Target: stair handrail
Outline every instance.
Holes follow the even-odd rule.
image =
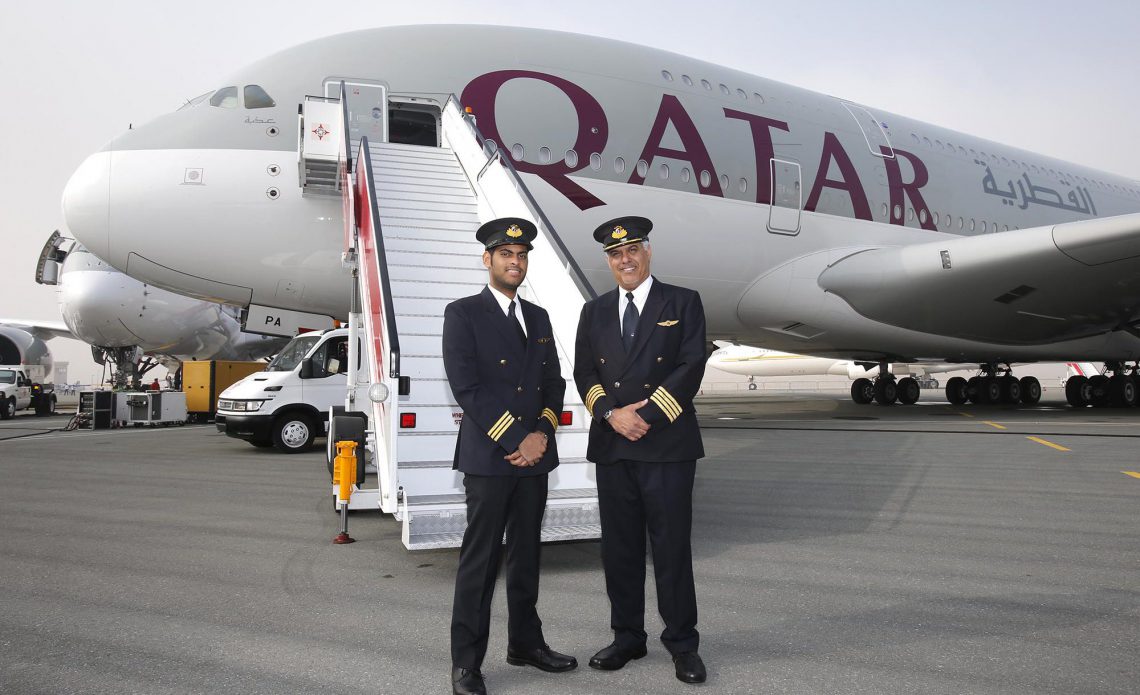
[[[376,191],[367,137],[362,136],[359,144],[355,170],[357,185],[364,184],[364,190],[359,192],[356,203],[358,207],[368,204],[373,227],[372,233],[374,240],[378,265],[382,271],[379,275],[382,291],[383,310],[390,362],[388,371],[390,379],[398,379],[400,375],[400,346],[390,283],[387,271],[388,266],[381,222],[375,192]],[[358,255],[363,253],[363,249],[357,248]],[[356,222],[358,230],[360,223],[359,218]]]
[[[343,135],[341,143],[343,147],[343,159],[345,171],[352,171],[351,140],[349,124],[350,124],[349,115],[347,104],[345,80],[340,80],[339,95],[342,114],[342,125]],[[340,177],[337,178],[339,183]]]
[[[530,212],[548,233],[557,256],[562,263],[570,272],[575,285],[589,299],[595,299],[597,295],[578,264],[567,248],[554,226],[542,210],[524,182],[509,157],[501,156],[501,147],[493,141],[487,140],[475,123],[472,115],[464,111],[454,93],[448,96],[447,106],[453,105],[462,116],[470,131],[483,151],[487,151],[487,142],[494,143],[494,151],[488,155],[488,160],[476,178],[477,182],[482,176],[484,171],[497,159],[504,167]]]

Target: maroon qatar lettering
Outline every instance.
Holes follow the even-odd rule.
[[[870,206],[856,169],[836,135],[831,132],[825,132],[822,153],[814,184],[804,207],[806,211],[815,211],[824,187],[846,191],[850,197],[855,218],[868,220],[872,219]],[[841,179],[827,179],[833,161],[838,167]]]
[[[461,98],[462,103],[471,108],[478,118],[479,127],[485,137],[504,147],[505,143],[498,130],[495,118],[495,107],[498,94],[503,85],[514,79],[534,79],[553,85],[564,93],[572,102],[578,121],[578,130],[573,148],[578,152],[602,152],[608,140],[608,123],[602,106],[583,88],[565,79],[544,73],[524,70],[503,70],[487,73],[475,78],[464,89]],[[569,178],[569,174],[584,168],[589,158],[581,157],[577,166],[572,167],[562,160],[546,164],[524,161],[515,162],[515,168],[521,172],[534,173],[561,193],[582,210],[604,205],[603,201]]]
[[[698,177],[698,190],[700,194],[724,197],[712,160],[695,124],[676,96],[665,94],[662,99],[659,109],[641,154],[640,160],[652,164],[654,158],[658,156],[689,162]],[[683,149],[679,150],[663,147],[662,142],[669,123],[672,123],[681,140]],[[635,169],[628,183],[640,185],[644,184],[646,178]],[[702,183],[703,176],[698,175],[705,171],[710,173],[708,186]]]
[[[772,188],[770,161],[776,156],[771,130],[775,128],[789,133],[789,125],[785,122],[726,108],[724,111],[726,118],[744,120],[749,124],[753,141],[757,176],[756,197],[755,202],[762,204],[770,204]]]
[[[908,197],[923,230],[937,231],[929,209],[921,193],[920,189],[928,183],[929,179],[928,171],[921,159],[912,153],[897,148],[893,149],[894,157],[890,157],[892,149],[880,146],[880,150],[884,155],[883,161],[886,169],[889,192],[889,223],[899,225],[905,225],[905,216],[902,212],[906,209]],[[913,179],[907,183],[903,181],[901,168],[899,162],[899,157],[907,159],[914,173]],[[897,208],[899,215],[894,214]]]

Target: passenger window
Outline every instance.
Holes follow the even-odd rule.
[[[236,86],[228,86],[216,91],[210,99],[209,102],[212,107],[232,109],[238,108],[238,95]]]
[[[275,102],[261,86],[257,85],[246,85],[244,88],[244,104],[246,109],[252,109],[269,108],[275,106]]]

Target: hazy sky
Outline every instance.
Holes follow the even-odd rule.
[[[1019,147],[1140,179],[1140,138],[1132,133],[1140,108],[1140,43],[1136,39],[1140,10],[1133,2],[912,2],[874,0],[824,2],[744,0],[710,2],[583,0],[563,3],[435,0],[429,3],[366,1],[248,3],[210,0],[181,3],[96,0],[17,3],[5,0],[0,28],[0,80],[7,98],[0,120],[0,317],[59,321],[55,289],[34,284],[34,261],[51,230],[64,227],[59,201],[65,183],[80,162],[132,123],[143,123],[216,86],[236,68],[281,49],[314,38],[360,28],[415,23],[477,23],[540,27],[610,37],[671,50]],[[71,378],[86,381],[99,373],[83,344],[56,339],[51,344],[57,360],[71,361]]]

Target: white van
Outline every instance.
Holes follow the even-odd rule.
[[[331,329],[321,332],[312,332],[299,335],[286,345],[264,370],[249,375],[232,385],[219,395],[215,422],[218,430],[232,437],[243,439],[258,447],[272,446],[285,453],[295,453],[307,450],[315,438],[327,432],[329,411],[334,406],[345,406],[346,386],[348,329]],[[359,398],[366,398],[368,383],[357,384]],[[367,371],[359,370],[366,380]]]

